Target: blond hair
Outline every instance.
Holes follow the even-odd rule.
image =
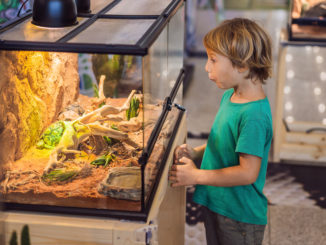
[[[230,59],[232,66],[242,68],[247,67],[249,71],[248,75],[244,78],[249,79],[257,79],[264,84],[266,79],[272,76],[272,59],[271,40],[268,34],[257,24],[249,19],[239,18],[223,21],[220,25],[206,34],[203,40],[205,47]]]

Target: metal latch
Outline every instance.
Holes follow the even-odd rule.
[[[174,103],[174,106],[178,109],[182,111],[186,111],[186,109],[182,106],[176,103]]]

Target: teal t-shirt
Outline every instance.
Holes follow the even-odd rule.
[[[220,187],[201,185],[197,185],[194,195],[193,200],[197,203],[205,206],[212,211],[241,222],[262,225],[267,223],[267,200],[263,192],[265,181],[268,159],[268,154],[270,147],[273,133],[272,130],[272,118],[270,106],[267,98],[246,103],[232,103],[230,99],[234,91],[233,89],[228,89],[223,95],[219,109],[212,127],[202,161],[201,169],[220,169],[232,166],[239,165],[239,153],[244,153],[257,156],[262,159],[260,171],[257,179],[254,183],[250,185],[227,187]]]

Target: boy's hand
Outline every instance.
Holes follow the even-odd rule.
[[[195,159],[195,154],[196,156],[195,150],[193,148],[186,144],[184,144],[177,147],[176,148],[174,152],[174,164],[178,164],[179,163],[181,158],[184,157],[186,157],[193,160]]]
[[[192,160],[186,157],[182,157],[178,162],[177,164],[173,164],[169,173],[169,180],[172,182],[171,187],[184,186],[196,184],[196,179],[195,177],[198,170]]]

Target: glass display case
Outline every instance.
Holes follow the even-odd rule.
[[[184,19],[184,3],[180,0],[137,0],[92,0],[90,14],[78,14],[78,25],[61,28],[45,28],[31,24],[32,14],[28,13],[3,25],[0,29],[0,70],[2,75],[0,79],[0,173],[1,194],[4,198],[4,205],[7,210],[30,210],[60,213],[94,215],[141,220],[146,220],[152,202],[173,141],[184,113],[182,102]]]
[[[292,0],[291,3],[290,9],[288,30],[289,32],[289,41],[307,41],[322,42],[326,41],[326,2],[323,0]]]
[[[284,30],[281,34],[278,63],[276,101],[276,107],[274,119],[273,162],[286,161],[287,163],[325,166],[326,158],[325,144],[326,116],[325,94],[326,88],[326,72],[324,63],[326,55],[326,42],[322,43],[302,41],[288,41],[287,32]]]

